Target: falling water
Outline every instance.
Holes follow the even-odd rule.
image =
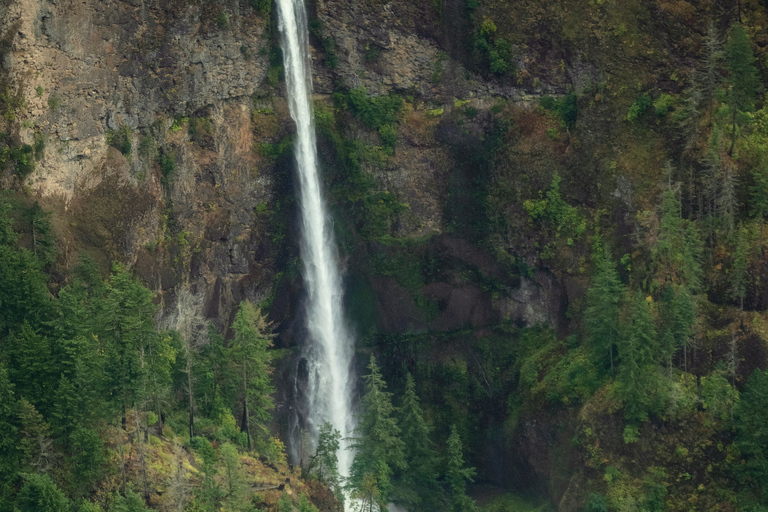
[[[306,13],[302,0],[277,0],[290,112],[297,126],[297,139],[295,143],[295,153],[298,170],[302,233],[301,249],[308,300],[307,322],[311,341],[307,353],[309,368],[309,402],[310,420],[314,436],[322,424],[329,422],[343,435],[338,456],[338,465],[341,476],[348,476],[353,455],[347,447],[345,439],[350,437],[353,426],[350,385],[350,373],[352,353],[352,340],[346,329],[342,311],[342,292],[331,222],[326,211],[317,170],[316,142],[311,97],[312,82]]]

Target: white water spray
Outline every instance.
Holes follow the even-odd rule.
[[[326,211],[317,170],[316,140],[311,99],[312,82],[306,11],[302,0],[277,0],[278,13],[290,112],[297,126],[295,153],[298,168],[302,234],[301,250],[308,297],[307,321],[311,344],[307,353],[309,372],[309,414],[315,437],[319,427],[328,421],[343,435],[338,456],[338,467],[341,477],[348,477],[353,455],[346,440],[351,437],[354,424],[351,402],[351,383],[352,339],[347,331],[342,311],[342,292],[331,222]]]

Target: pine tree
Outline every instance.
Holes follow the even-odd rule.
[[[431,429],[424,417],[415,388],[415,381],[409,372],[406,377],[406,383],[401,406],[398,411],[399,422],[407,467],[396,486],[396,501],[401,502],[408,510],[435,510],[439,505],[438,462],[434,447],[430,439]]]
[[[620,280],[615,264],[604,249],[600,248],[597,252],[595,266],[595,273],[592,280],[592,285],[587,292],[586,299],[586,316],[585,321],[589,344],[593,351],[595,360],[604,361],[605,355],[608,354],[611,374],[614,375],[614,351],[619,335],[619,317],[621,307],[620,303],[625,289]]]
[[[366,392],[361,401],[361,412],[359,416],[354,443],[355,454],[351,469],[350,484],[353,498],[361,501],[365,510],[385,510],[391,489],[391,477],[394,470],[403,470],[407,467],[403,450],[403,442],[400,438],[400,429],[394,416],[395,411],[391,401],[391,393],[386,391],[386,384],[372,355],[368,367],[371,373],[363,377]]]
[[[466,486],[468,482],[473,482],[473,477],[476,473],[474,468],[470,467],[465,467],[462,444],[455,426],[453,424],[446,448],[445,477],[449,492],[450,512],[473,512],[478,510],[474,500],[466,495]]]
[[[758,82],[758,74],[757,69],[754,65],[755,59],[748,35],[741,24],[736,24],[733,28],[730,40],[726,48],[727,61],[729,74],[727,80],[729,87],[728,102],[732,112],[732,119],[733,127],[729,154],[733,153],[736,137],[736,129],[741,113],[754,111]]]
[[[251,449],[251,427],[252,419],[263,431],[266,422],[270,419],[269,412],[274,406],[271,396],[274,390],[271,384],[267,350],[272,344],[269,326],[264,316],[249,301],[243,301],[232,325],[234,333],[229,355],[230,363],[238,377],[240,388],[239,392],[243,413],[241,425],[241,431],[246,433],[248,448]]]

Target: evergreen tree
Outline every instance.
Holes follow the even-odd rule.
[[[140,402],[145,369],[142,364],[142,351],[151,338],[156,335],[152,321],[156,308],[152,302],[152,293],[132,278],[124,267],[117,264],[106,288],[106,296],[100,312],[99,325],[99,336],[105,356],[105,366],[107,393],[111,401],[122,412],[122,427],[126,429],[126,409]]]
[[[731,37],[726,49],[727,61],[729,74],[727,80],[729,87],[728,102],[732,112],[732,119],[733,127],[729,154],[733,153],[736,136],[736,129],[741,113],[754,111],[758,82],[758,72],[754,65],[755,59],[749,39],[742,25],[737,23],[732,30]]]
[[[232,325],[234,334],[229,355],[231,366],[235,369],[240,387],[239,393],[243,411],[241,431],[246,433],[248,448],[251,449],[251,424],[254,420],[261,430],[260,439],[266,436],[265,423],[270,419],[269,412],[274,406],[271,396],[274,390],[271,384],[267,350],[271,345],[271,337],[265,317],[249,301],[243,301]]]
[[[763,246],[763,226],[768,215],[768,166],[761,162],[752,172],[753,183],[750,187],[750,201],[749,199],[750,214],[759,221],[760,229],[760,245]]]
[[[237,448],[232,443],[225,443],[220,449],[222,468],[220,472],[223,480],[225,492],[225,507],[229,510],[244,510],[247,506],[246,500],[247,494],[245,475]]]
[[[757,368],[752,374],[746,384],[735,411],[735,418],[736,436],[735,443],[744,458],[744,463],[735,465],[734,470],[739,481],[753,490],[756,497],[764,507],[768,505],[768,406],[768,373]]]
[[[338,458],[337,454],[340,446],[341,435],[339,431],[333,428],[332,423],[324,423],[319,430],[317,447],[315,453],[312,457],[312,465],[310,473],[316,475],[318,479],[330,489],[338,499],[342,500],[341,483],[338,471]]]
[[[406,385],[398,415],[407,469],[403,472],[395,492],[395,500],[403,503],[408,510],[436,510],[440,506],[439,499],[439,489],[437,467],[437,457],[430,438],[431,429],[424,417],[415,388],[415,381],[409,372],[406,377]]]
[[[4,363],[0,359],[0,487],[0,498],[4,486],[15,479],[19,470],[19,447],[20,441],[19,437],[18,420],[16,411],[18,406],[15,394],[15,387],[10,379]]]
[[[473,499],[466,495],[466,486],[468,482],[473,482],[473,477],[475,474],[475,469],[471,467],[465,467],[463,456],[463,450],[461,440],[454,424],[451,429],[451,433],[447,442],[445,468],[445,480],[447,484],[449,492],[449,503],[451,512],[473,512],[478,510],[477,506]]]
[[[649,411],[657,404],[656,399],[658,382],[654,379],[656,366],[653,355],[657,348],[656,328],[650,302],[639,293],[631,303],[631,312],[630,323],[625,330],[618,347],[618,355],[621,362],[617,376],[617,390],[625,408],[625,418],[633,425],[647,420]]]
[[[717,90],[722,82],[722,63],[724,58],[724,54],[721,40],[716,28],[714,22],[710,22],[707,33],[704,40],[704,50],[703,63],[705,79],[704,98],[707,104],[709,113],[709,124],[712,125],[712,118],[713,104]]]
[[[69,512],[69,501],[64,494],[47,475],[33,474],[29,474],[25,476],[24,484],[19,493],[15,504],[17,512]]]
[[[592,285],[587,292],[586,299],[586,314],[585,321],[589,344],[594,354],[594,359],[598,361],[604,361],[606,353],[609,357],[611,375],[614,375],[614,352],[619,335],[619,318],[621,307],[620,303],[625,289],[621,282],[615,264],[605,250],[601,248],[597,252],[595,266],[595,273],[592,279]]]
[[[56,252],[52,232],[52,226],[49,218],[52,213],[43,211],[36,200],[32,206],[24,211],[24,216],[30,224],[32,239],[32,251],[40,260],[45,265],[54,262]]]
[[[53,452],[51,437],[51,428],[34,406],[22,397],[19,401],[18,411],[21,437],[20,449],[22,453],[22,467],[34,472],[42,474],[48,472],[52,464]]]
[[[289,495],[284,489],[278,502],[278,512],[293,512],[294,509]]]
[[[741,224],[738,230],[735,242],[736,246],[733,255],[733,260],[731,281],[730,294],[733,299],[738,301],[741,310],[744,311],[744,299],[746,295],[746,277],[748,262],[748,254],[749,244],[747,228]]]
[[[307,497],[303,492],[300,496],[299,501],[297,505],[297,512],[318,512],[318,508],[311,504]]]
[[[391,489],[391,478],[393,471],[406,469],[407,465],[405,460],[403,442],[400,438],[400,429],[394,416],[395,411],[391,401],[391,393],[387,392],[385,383],[373,355],[368,366],[370,373],[364,377],[365,393],[361,401],[361,410],[353,446],[355,450],[355,454],[351,469],[350,484],[353,498],[361,502],[365,510],[385,510],[388,502]]]

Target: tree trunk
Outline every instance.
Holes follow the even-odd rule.
[[[251,447],[251,442],[248,415],[247,401],[248,400],[244,399],[243,404],[243,412],[241,424],[241,432],[245,432],[247,437],[247,446],[250,451]]]

